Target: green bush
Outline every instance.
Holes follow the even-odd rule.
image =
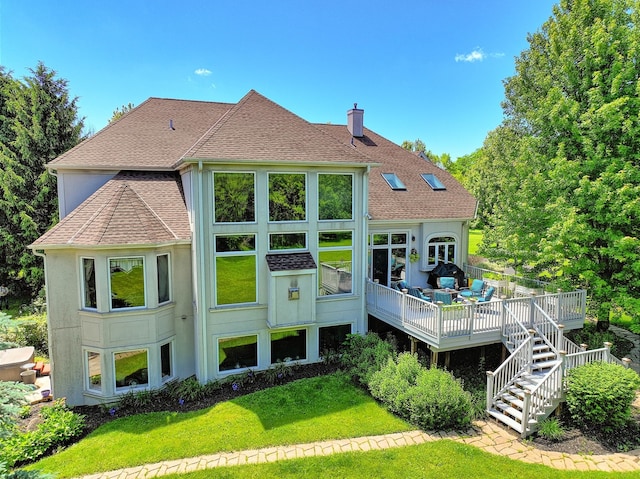
[[[40,413],[44,421],[34,430],[22,433],[17,432],[8,437],[0,447],[0,455],[9,468],[21,462],[33,461],[42,456],[55,447],[67,444],[73,439],[81,434],[85,426],[84,416],[74,413],[67,408],[62,401],[57,401],[51,406],[42,408]]]
[[[386,404],[389,409],[424,430],[449,429],[465,427],[470,424],[474,413],[470,394],[464,390],[460,382],[453,377],[449,372],[435,368],[427,369],[421,366],[416,356],[409,353],[401,353],[396,360],[390,357],[382,368],[371,375],[369,386],[372,395]]]
[[[48,331],[46,313],[29,316],[25,318],[16,319],[17,327],[15,331],[14,341],[25,346],[32,346],[36,349],[37,353],[44,356],[48,356]]]
[[[342,355],[341,362],[347,373],[358,380],[362,385],[368,385],[370,379],[372,374],[382,368],[394,354],[393,348],[390,343],[384,341],[374,333],[370,332],[365,335],[353,334],[348,335],[344,345],[345,349]]]
[[[577,344],[586,344],[588,350],[599,349],[603,347],[605,342],[609,342],[612,344],[611,349],[611,354],[619,358],[625,357],[630,351],[633,345],[630,341],[619,337],[610,331],[596,331],[597,326],[595,322],[586,322],[581,330],[572,331],[567,334],[567,337]]]
[[[640,385],[640,379],[637,373],[616,364],[598,362],[587,364],[568,371],[566,400],[569,412],[573,420],[578,424],[584,427],[594,427],[609,433],[622,426],[628,421],[631,415],[631,405],[635,397],[635,393]]]

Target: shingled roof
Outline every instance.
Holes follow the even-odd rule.
[[[353,138],[353,147],[379,165],[371,169],[369,176],[369,213],[374,220],[422,220],[471,219],[475,216],[476,200],[453,176],[430,161],[424,159],[364,127],[364,136],[360,138]],[[344,125],[316,124],[319,128],[345,143],[351,142],[352,136]],[[392,190],[382,176],[382,173],[395,173],[405,186],[407,190]],[[421,173],[434,174],[444,185],[446,190],[434,191],[421,177]]]
[[[190,241],[191,235],[186,208],[178,175],[174,173],[154,173],[122,172],[109,181],[59,223],[32,244],[30,248],[37,249],[55,246],[89,246],[161,244]]]

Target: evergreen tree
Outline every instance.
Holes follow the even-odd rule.
[[[55,178],[46,171],[45,165],[80,141],[84,121],[78,118],[76,99],[69,98],[66,80],[56,78],[56,72],[39,63],[21,83],[2,71],[1,77],[0,134],[0,184],[2,188],[0,198],[0,281],[9,286],[15,294],[35,293],[43,284],[43,273],[41,263],[26,247],[57,222],[57,194]]]

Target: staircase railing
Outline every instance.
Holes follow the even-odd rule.
[[[525,390],[522,412],[522,418],[523,435],[534,432],[531,427],[531,423],[537,423],[539,419],[547,416],[555,408],[562,398],[563,390],[563,373],[562,362],[560,361],[547,372],[542,380],[537,385],[530,389]]]

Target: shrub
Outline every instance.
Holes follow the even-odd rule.
[[[203,399],[207,390],[205,386],[201,385],[195,377],[191,377],[182,381],[178,381],[167,384],[167,394],[177,401],[182,400],[191,402]]]
[[[41,413],[43,421],[35,430],[22,433],[15,433],[5,440],[0,448],[0,455],[9,467],[13,467],[15,464],[34,460],[42,456],[55,447],[67,444],[73,439],[81,434],[84,428],[84,416],[74,413],[67,408],[62,401],[56,401],[52,406],[42,408]]]
[[[615,364],[598,362],[584,365],[569,371],[567,379],[567,389],[566,400],[569,412],[572,418],[578,425],[599,428],[606,432],[612,432],[617,428],[623,426],[629,419],[631,415],[631,405],[635,397],[635,391],[640,385],[640,379],[634,371]]]
[[[540,422],[540,426],[538,431],[538,435],[547,440],[554,442],[560,441],[564,435],[564,430],[560,421],[555,417],[549,417],[544,419]]]
[[[473,409],[470,394],[463,389],[460,381],[456,380],[449,372],[435,368],[427,369],[421,366],[416,356],[409,353],[401,353],[396,360],[389,358],[383,367],[371,375],[369,386],[372,395],[386,404],[389,409],[424,430],[449,429],[469,426],[473,416]]]
[[[366,385],[368,384],[372,374],[382,368],[394,354],[393,348],[390,343],[383,341],[379,336],[370,332],[365,335],[353,334],[348,335],[346,340],[341,362],[347,373],[358,380],[361,384]]]
[[[611,349],[611,354],[619,358],[626,356],[634,345],[630,341],[619,337],[611,331],[597,331],[597,326],[595,322],[586,322],[581,330],[573,331],[567,335],[571,340],[577,344],[586,344],[589,350],[602,348],[605,342],[609,342],[612,344]]]
[[[14,341],[22,345],[33,346],[40,355],[48,356],[48,331],[46,313],[30,316],[23,318],[16,319],[17,327],[14,336]]]
[[[294,362],[287,361],[283,362],[281,360],[270,366],[267,370],[263,372],[266,381],[269,385],[273,385],[278,384],[283,382],[287,377],[292,376],[298,363]]]

